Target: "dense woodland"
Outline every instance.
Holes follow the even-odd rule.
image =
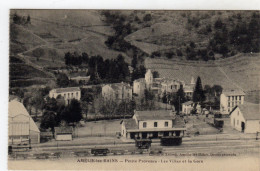
[[[180,46],[172,49],[157,51],[152,53],[151,57],[181,58],[184,56],[187,60],[202,60],[206,61],[211,60],[215,60],[217,54],[224,58],[235,55],[238,53],[255,53],[259,52],[260,42],[260,17],[259,12],[255,11],[227,11],[223,12],[207,11],[203,12],[197,11],[182,11],[184,12],[177,11],[172,13],[173,17],[180,18],[184,21],[183,28],[192,33],[198,35],[198,42],[189,39],[189,37],[183,37],[183,41],[181,38],[179,41]],[[140,18],[140,13],[146,13],[142,11],[134,11],[129,14],[124,14],[124,12],[116,11],[104,11],[102,14],[104,15],[108,24],[111,24],[115,31],[115,35],[108,38],[106,42],[107,46],[113,49],[125,52],[133,50],[134,52],[132,56],[137,54],[137,50],[124,40],[125,37],[140,29],[153,26],[151,24],[158,22],[158,16],[149,13],[143,14],[143,18]],[[171,35],[167,35],[170,40]],[[167,20],[159,22],[167,22]],[[141,37],[139,41],[143,41]],[[200,39],[204,41],[202,43]],[[169,40],[165,40],[166,43]]]

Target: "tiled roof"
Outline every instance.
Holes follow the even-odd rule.
[[[57,93],[69,92],[80,91],[80,88],[78,87],[68,87],[66,88],[61,88],[50,90]]]
[[[245,95],[245,93],[241,90],[225,90],[227,91],[223,91],[222,93],[227,96],[241,95]]]
[[[138,121],[139,120],[165,120],[163,119],[169,120],[167,119],[171,120],[175,118],[175,116],[172,111],[173,110],[154,110],[152,111],[137,111],[136,110],[135,115]]]
[[[128,129],[138,129],[138,125],[137,125],[135,120],[133,119],[128,119],[124,120],[125,124],[125,128]]]
[[[127,88],[128,89],[132,89],[131,86],[126,83],[122,83],[124,82],[120,83],[115,83],[110,85],[112,89],[116,90],[121,89],[122,89],[123,86]]]
[[[55,133],[58,134],[72,134],[73,130],[73,128],[68,126],[69,127],[55,127],[54,130],[55,128]]]
[[[173,128],[185,128],[185,124],[184,119],[178,116],[176,116],[176,117],[173,121]]]
[[[260,104],[257,104],[246,102],[244,104],[240,105],[238,105],[238,107],[243,114],[244,118],[247,120],[260,120]]]

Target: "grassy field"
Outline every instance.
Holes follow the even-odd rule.
[[[36,37],[44,42],[46,46],[37,48],[33,51],[25,52],[24,54],[32,57],[35,56],[33,52],[39,50],[46,52],[39,56],[41,57],[50,59],[55,58],[59,58],[56,60],[63,60],[65,53],[69,51],[74,52],[75,51],[79,53],[85,52],[91,55],[100,55],[107,59],[115,58],[121,53],[110,49],[104,43],[107,39],[107,37],[114,34],[112,28],[103,22],[101,17],[98,11],[92,11],[76,10],[72,11],[68,10],[16,10],[11,12],[11,14],[15,12],[20,15],[24,15],[25,16],[30,15],[31,19],[31,24],[24,26],[16,26],[23,28],[18,31],[22,35],[16,40],[25,39],[25,36],[21,36],[27,32],[32,37]],[[130,61],[128,56],[122,52],[121,54],[125,57],[127,61]],[[36,45],[34,47],[38,45],[33,42],[31,43]]]
[[[121,127],[120,122],[122,120],[101,120],[103,121],[98,121],[94,122],[94,121],[84,123],[86,124],[79,128],[78,129],[77,133],[79,137],[92,136],[115,136],[116,134],[116,132],[120,132],[121,131]]]

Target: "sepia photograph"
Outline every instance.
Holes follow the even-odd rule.
[[[227,165],[232,170],[259,170],[260,136],[260,10],[136,10],[86,9],[9,9],[9,79],[8,112],[8,147],[8,169],[13,170],[151,170],[160,169],[164,170],[184,170],[187,164],[195,170],[205,170],[211,166],[213,170],[226,170]],[[241,167],[240,161],[248,164]]]

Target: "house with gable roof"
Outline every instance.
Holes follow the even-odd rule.
[[[132,100],[132,88],[129,84],[123,82],[119,83],[107,84],[102,87],[102,96],[105,101],[113,101],[117,102],[124,101],[128,101]]]
[[[17,101],[18,100],[13,100],[9,102],[8,113],[8,133],[9,139],[8,143],[11,145],[16,144],[30,144],[40,143],[40,132],[37,126],[32,118],[22,103]]]
[[[241,132],[248,133],[253,133],[260,132],[260,104],[257,104],[246,102],[243,104],[238,105],[231,111],[230,116],[230,118],[231,126],[235,129]]]

